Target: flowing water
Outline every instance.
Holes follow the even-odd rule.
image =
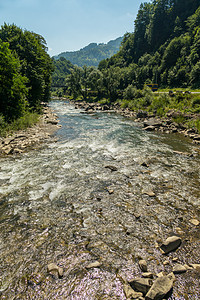
[[[149,270],[155,273],[163,271],[170,272],[173,266],[172,258],[178,257],[178,263],[199,263],[199,226],[194,226],[189,220],[199,219],[200,189],[200,159],[197,147],[179,135],[165,135],[146,132],[132,121],[114,113],[100,112],[86,114],[66,102],[55,101],[50,104],[57,114],[62,128],[56,132],[57,142],[50,142],[39,150],[34,150],[22,155],[0,159],[0,299],[74,299],[126,299],[123,289],[123,282],[142,275],[137,263],[140,258],[147,260]],[[193,270],[178,276],[171,299],[199,299],[199,273]],[[172,234],[180,235],[183,241],[182,246],[175,252],[163,257],[157,245]],[[48,263],[55,263],[64,269],[64,276],[60,278],[47,272]],[[98,268],[86,269],[87,265],[97,260],[102,265]],[[194,157],[178,154],[173,151],[190,152]],[[169,261],[169,265],[162,265],[165,260]]]

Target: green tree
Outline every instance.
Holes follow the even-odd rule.
[[[26,85],[27,81],[27,78],[21,75],[21,66],[18,58],[13,54],[9,48],[9,44],[4,42],[0,41],[0,113],[5,117],[7,121],[10,121],[17,118],[23,115],[26,109],[27,105],[26,97],[28,92]]]
[[[51,77],[53,69],[52,61],[47,53],[46,43],[43,37],[35,33],[26,30],[24,31],[15,25],[9,25],[5,24],[1,28],[0,33],[0,37],[3,42],[8,42],[10,50],[16,53],[19,58],[22,67],[20,73],[28,78],[27,88],[28,86],[28,100],[30,107],[37,108],[39,107],[42,101],[48,101],[50,96],[51,82]]]

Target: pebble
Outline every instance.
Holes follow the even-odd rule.
[[[143,191],[143,194],[145,194],[151,197],[155,197],[157,195],[151,190],[147,191]]]
[[[63,268],[62,268],[58,266],[54,263],[50,263],[49,265],[48,263],[47,270],[49,273],[54,272],[52,273],[57,272],[58,277],[62,277],[64,272],[63,273]]]
[[[144,272],[143,274],[142,272],[142,277],[145,278],[151,278],[152,280],[153,276],[153,273],[149,272]]]
[[[191,264],[188,266],[190,266],[196,270],[200,271],[200,264]]]
[[[140,260],[139,262],[139,266],[141,270],[141,271],[146,272],[147,272],[147,262],[144,260]]]
[[[186,267],[180,264],[178,264],[173,267],[173,272],[174,274],[178,274],[185,273],[187,271]]]
[[[191,218],[190,223],[196,226],[198,226],[200,223],[197,219],[192,219]]]
[[[93,262],[86,266],[87,269],[96,268],[101,266],[101,263],[97,261]]]

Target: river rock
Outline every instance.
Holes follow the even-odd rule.
[[[161,121],[154,118],[150,118],[149,120],[145,121],[144,122],[144,127],[149,127],[150,126],[154,127],[154,130],[156,126],[157,128],[163,125]]]
[[[13,149],[11,148],[13,147],[7,146],[5,147],[4,148],[3,146],[2,151],[7,155],[11,154]]]
[[[144,128],[144,130],[149,131],[154,131],[155,129],[155,127],[151,125],[152,126],[148,126]]]
[[[143,191],[143,194],[148,195],[150,197],[155,197],[156,196],[154,192],[151,190],[147,190],[149,191]]]
[[[200,264],[191,264],[188,266],[190,266],[196,270],[200,271]]]
[[[64,272],[63,273],[63,268],[62,268],[58,266],[54,263],[50,263],[49,265],[48,263],[47,270],[49,273],[53,273],[54,275],[56,272],[59,278],[62,277]]]
[[[136,118],[140,118],[138,119],[143,118],[147,118],[148,117],[148,113],[145,111],[139,111],[136,116]]]
[[[190,223],[196,226],[198,226],[200,223],[197,219],[192,219],[191,218]]]
[[[174,266],[173,269],[173,273],[176,274],[185,273],[187,271],[186,267],[180,264],[178,264]]]
[[[141,271],[146,272],[147,272],[147,262],[144,260],[140,260],[139,262],[139,266],[141,270]]]
[[[162,277],[166,275],[163,271],[160,272],[155,275],[159,278]]]
[[[156,299],[157,300],[162,299],[164,298],[166,294],[168,294],[173,287],[173,285],[174,281],[166,276],[162,276],[164,277],[157,278],[150,289],[146,295],[145,299],[150,300]]]
[[[200,135],[195,135],[193,138],[194,141],[200,141]]]
[[[148,168],[149,166],[146,162],[142,162],[141,165],[142,166]]]
[[[135,290],[144,294],[146,294],[150,288],[152,284],[152,280],[147,278],[136,278],[134,279],[129,282],[132,288]]]
[[[186,269],[187,270],[192,270],[194,269],[186,264],[184,264],[184,266]]]
[[[181,244],[181,242],[182,242],[180,237],[176,236],[170,236],[172,237],[168,237],[163,244],[162,244],[160,248],[161,248],[164,253],[164,254],[168,254],[168,253],[177,249]]]
[[[109,165],[104,167],[107,168],[111,170],[113,173],[113,171],[117,171],[118,170],[117,167]]]
[[[144,272],[143,274],[142,272],[142,277],[145,278],[149,278],[153,279],[153,273],[149,272]]]
[[[123,288],[124,290],[124,292],[127,298],[130,299],[128,298],[133,299],[138,299],[138,298],[143,296],[144,295],[140,292],[136,292],[127,284],[125,284]]]
[[[96,268],[101,266],[101,263],[97,261],[93,262],[86,266],[87,269]]]
[[[58,124],[58,120],[54,119],[51,119],[47,121],[48,124],[57,125]]]

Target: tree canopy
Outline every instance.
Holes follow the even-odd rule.
[[[47,52],[46,43],[43,37],[37,34],[20,28],[13,24],[11,25],[4,24],[0,30],[0,39],[1,59],[0,63],[1,73],[0,77],[2,82],[0,91],[1,107],[0,113],[6,116],[6,118],[13,119],[17,118],[21,114],[22,114],[25,107],[31,109],[38,109],[42,101],[48,101],[50,96],[51,80],[51,76],[53,69],[52,61]]]
[[[149,3],[143,3],[140,7],[135,22],[135,28],[134,33],[125,33],[119,52],[111,57],[103,60],[99,63],[98,72],[84,67],[84,70],[76,67],[73,71],[73,74],[69,75],[67,82],[68,90],[75,96],[81,95],[85,98],[88,93],[82,95],[85,88],[97,93],[99,96],[108,98],[112,101],[124,96],[131,94],[135,87],[139,89],[143,88],[145,84],[156,83],[163,87],[200,88],[200,10],[199,1],[195,0],[154,0]],[[87,81],[87,87],[82,83]]]

